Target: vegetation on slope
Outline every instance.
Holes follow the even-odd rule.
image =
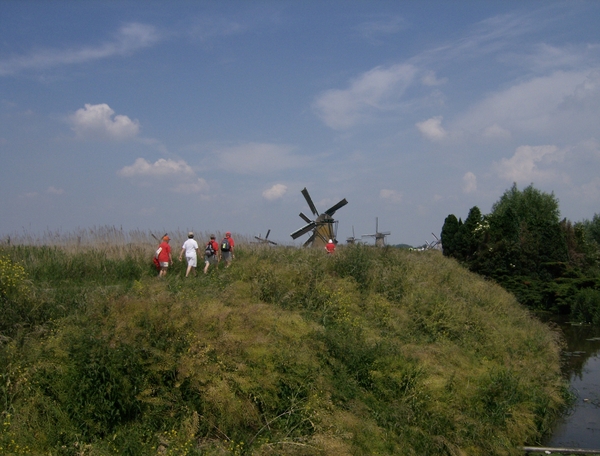
[[[282,455],[457,455],[520,454],[518,446],[537,443],[562,407],[565,387],[559,373],[559,346],[556,334],[531,316],[505,290],[478,277],[436,251],[418,252],[358,245],[339,248],[335,255],[326,256],[324,252],[284,247],[266,248],[240,244],[233,266],[194,278],[184,278],[184,264],[178,263],[162,281],[149,266],[153,245],[113,248],[91,248],[68,251],[59,248],[15,246],[0,248],[0,304],[3,317],[0,333],[0,398],[1,404],[0,453],[9,454],[94,455],[123,454],[222,455],[229,454]]]

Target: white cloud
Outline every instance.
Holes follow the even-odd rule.
[[[431,140],[436,141],[442,140],[448,136],[447,132],[441,125],[442,120],[443,120],[442,116],[437,116],[416,124],[416,126],[422,135],[427,138]]]
[[[201,178],[197,178],[195,181],[179,183],[170,189],[175,193],[186,194],[205,193],[209,190],[209,186],[205,179]]]
[[[56,188],[53,186],[51,186],[45,191],[49,194],[60,195],[64,193],[64,190],[62,189]]]
[[[403,194],[394,190],[386,189],[382,189],[380,192],[380,198],[387,200],[393,203],[401,203],[403,199]]]
[[[483,132],[483,137],[489,139],[511,139],[511,132],[508,130],[503,128],[497,124],[493,124],[493,125],[486,127]]]
[[[414,79],[417,73],[417,68],[409,64],[398,64],[387,68],[379,66],[363,74],[351,82],[347,89],[334,89],[326,91],[316,98],[313,104],[313,108],[317,116],[328,126],[333,129],[342,130],[349,128],[367,120],[372,116],[380,112],[393,110],[397,108],[397,102]]]
[[[467,172],[463,177],[462,182],[463,180],[462,189],[464,193],[471,193],[476,191],[477,189],[477,179],[474,173],[470,172]]]
[[[132,120],[128,117],[124,115],[117,115],[113,117],[115,113],[107,104],[96,104],[98,105],[85,104],[85,107],[77,110],[69,119],[77,136],[81,138],[121,140],[130,139],[138,135],[140,127],[137,120]]]
[[[128,55],[135,51],[152,45],[160,39],[155,27],[149,25],[137,23],[129,23],[120,28],[113,39],[95,47],[91,46],[60,50],[48,49],[34,52],[27,55],[14,57],[4,60],[0,60],[0,76],[4,76],[14,74],[24,70],[36,70],[48,68],[60,65],[82,63],[111,57]]]
[[[382,38],[386,38],[395,34],[403,30],[406,26],[405,20],[399,16],[390,16],[383,18],[364,22],[358,25],[356,29],[365,39],[373,44],[379,44],[383,43]]]
[[[476,104],[454,124],[454,128],[489,137],[490,133],[501,133],[505,130],[515,136],[519,133],[531,133],[543,135],[561,135],[562,139],[588,132],[591,137],[592,132],[597,131],[597,119],[600,114],[600,74],[596,71],[588,72],[570,72],[559,71],[547,76],[533,78],[493,94]]]
[[[169,159],[160,159],[152,164],[142,158],[137,158],[132,166],[126,166],[117,172],[122,177],[148,176],[152,177],[181,176],[186,177],[193,176],[196,174],[188,164],[183,161],[176,161]]]
[[[209,186],[205,179],[198,177],[193,169],[184,160],[159,159],[155,163],[151,163],[142,158],[137,158],[133,165],[124,167],[116,173],[123,178],[133,179],[138,182],[147,183],[152,180],[158,180],[171,184],[170,191],[181,194],[188,194],[205,193],[209,191]]]
[[[436,76],[435,72],[431,71],[429,71],[425,73],[421,79],[421,83],[426,86],[437,86],[445,84],[448,80],[447,78],[443,78],[439,79]]]
[[[304,165],[305,161],[302,157],[293,154],[294,147],[287,145],[283,145],[264,143],[248,143],[240,145],[225,148],[215,151],[219,156],[217,166],[226,171],[242,174],[265,174],[299,167]]]
[[[495,162],[493,166],[496,171],[498,176],[509,181],[520,183],[530,183],[536,181],[543,181],[557,177],[557,171],[548,167],[549,164],[562,161],[564,153],[559,150],[557,146],[551,145],[545,145],[543,146],[521,146],[517,148],[514,155],[508,159],[504,158],[499,163]]]
[[[263,191],[262,195],[265,199],[270,200],[275,200],[281,198],[287,191],[287,186],[286,186],[282,184],[275,184],[270,188],[264,191]]]

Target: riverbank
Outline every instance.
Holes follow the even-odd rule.
[[[157,279],[150,265],[153,245],[105,249],[83,248],[67,252],[59,248],[12,246],[3,248],[0,255],[10,261],[4,270],[15,279],[3,299],[3,314],[12,318],[10,326],[4,321],[1,350],[3,425],[0,441],[3,451],[43,454],[311,454],[337,455],[346,454],[519,454],[520,446],[539,443],[560,411],[566,386],[560,374],[558,337],[504,291],[434,251],[419,252],[363,246],[341,247],[330,257],[319,251],[293,248],[269,248],[241,244],[231,267],[186,280],[184,263],[176,263],[164,280]]]

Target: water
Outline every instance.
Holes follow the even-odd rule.
[[[551,447],[560,447],[594,449],[600,449],[600,327],[594,327],[586,325],[574,325],[565,320],[554,320],[564,335],[567,345],[563,353],[563,373],[570,383],[570,388],[575,397],[573,406],[556,424],[555,429],[545,445]]]

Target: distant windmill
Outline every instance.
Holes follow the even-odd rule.
[[[352,226],[352,236],[347,238],[346,241],[347,244],[355,244],[357,241],[355,237],[354,230],[354,226]]]
[[[262,243],[265,244],[270,244],[277,245],[277,243],[268,239],[268,237],[270,233],[271,230],[269,229],[266,234],[265,238],[262,238],[259,233],[259,236],[255,236],[255,240],[256,239]]]
[[[307,233],[313,231],[308,240],[304,244],[304,246],[323,247],[327,244],[329,239],[336,241],[337,222],[333,218],[334,213],[339,209],[348,203],[346,199],[343,199],[323,213],[319,214],[306,188],[301,191],[312,213],[316,218],[312,220],[301,212],[299,215],[307,224],[303,227],[290,234],[294,240]]]
[[[427,243],[428,249],[435,249],[439,250],[442,248],[441,243],[441,239],[440,239],[433,233],[431,233],[434,237],[435,238],[435,242]]]
[[[387,236],[391,234],[388,230],[388,232],[379,232],[378,229],[378,219],[376,216],[376,232],[373,234],[365,234],[361,236],[364,237],[374,237],[375,239],[375,246],[381,247],[385,246],[385,236]]]

